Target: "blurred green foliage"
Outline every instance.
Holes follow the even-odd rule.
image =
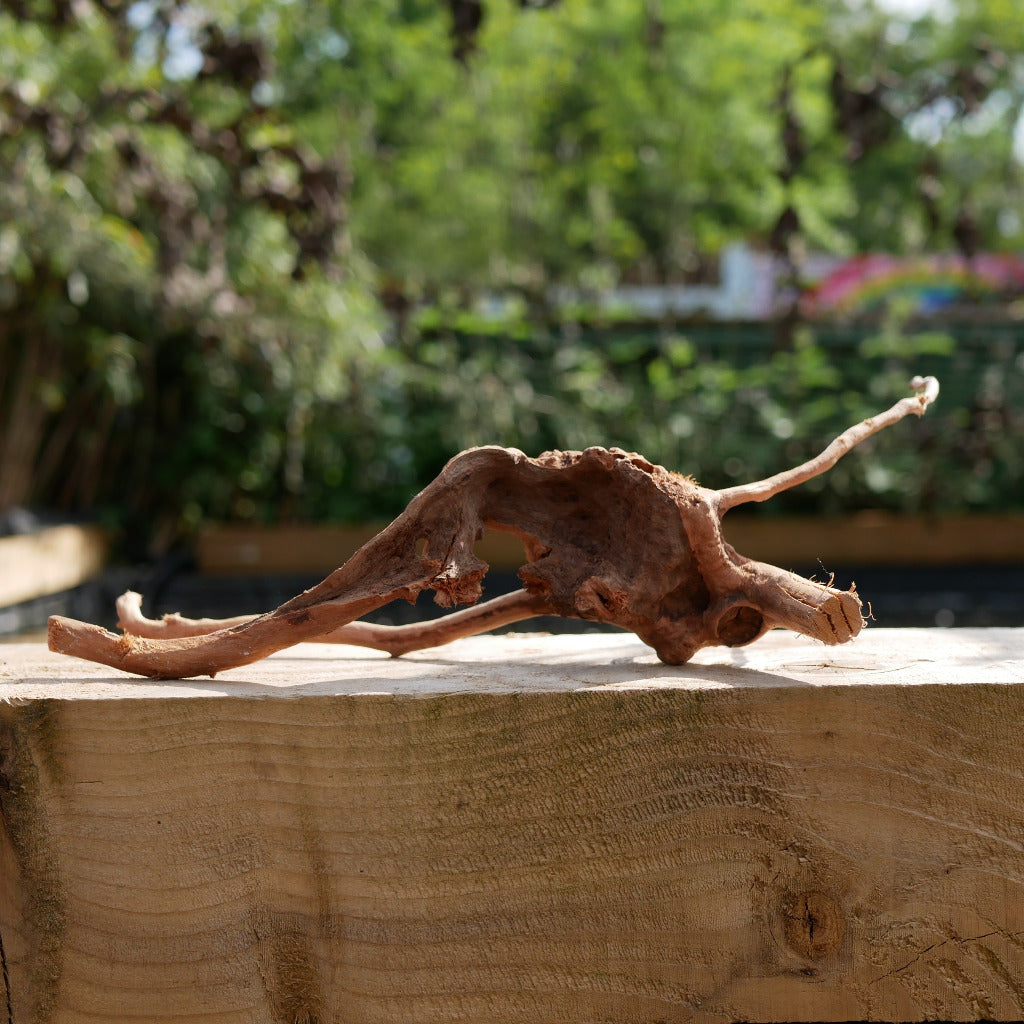
[[[335,418],[338,410],[325,407],[311,426],[318,436],[306,496],[310,516],[347,519],[377,509],[393,514],[457,451],[470,444],[502,443],[533,453],[555,446],[578,450],[595,443],[635,450],[708,486],[720,487],[768,476],[811,457],[848,426],[883,409],[905,395],[912,375],[931,372],[945,384],[938,404],[921,420],[907,421],[853,451],[834,471],[764,505],[762,513],[837,512],[870,507],[933,512],[1024,509],[1024,332],[1012,326],[960,328],[949,334],[907,331],[899,322],[880,324],[875,331],[833,327],[818,339],[802,333],[791,350],[772,352],[772,333],[764,328],[695,327],[684,329],[618,326],[597,330],[535,330],[524,336],[439,330],[416,340],[386,390],[376,376],[378,416],[367,422],[357,441]],[[351,473],[335,487],[330,475],[341,466]]]
[[[866,330],[791,331],[780,350],[768,331],[691,327],[599,328],[551,301],[561,286],[587,301],[618,281],[686,281],[730,239],[759,239],[797,268],[807,248],[834,252],[1011,249],[1023,246],[1024,20],[1003,0],[953,0],[913,23],[842,0],[711,0],[695,5],[629,0],[321,0],[9,0],[0,9],[0,509],[26,502],[100,516],[127,529],[131,545],[162,549],[206,518],[380,519],[398,511],[453,453],[475,442],[515,445],[528,450],[618,443],[715,485],[766,475],[808,455],[841,428],[899,397],[910,374],[933,368],[946,378],[948,398],[919,428],[905,426],[778,507],[1018,508],[1022,507],[1021,336],[1008,326],[983,334],[907,328],[898,317]],[[500,324],[472,318],[482,293],[500,293],[510,314]]]

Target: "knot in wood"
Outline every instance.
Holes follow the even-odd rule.
[[[812,891],[789,895],[784,901],[783,914],[785,939],[791,948],[805,958],[817,961],[835,953],[842,947],[846,929],[844,916],[839,905],[832,897],[820,892]]]

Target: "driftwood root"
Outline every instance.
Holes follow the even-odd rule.
[[[398,518],[321,583],[263,615],[222,620],[144,617],[140,596],[129,591],[117,601],[122,635],[62,617],[50,619],[49,648],[142,675],[163,678],[209,675],[252,662],[303,640],[317,640],[375,648],[396,656],[542,614],[607,622],[636,633],[668,664],[683,664],[706,645],[747,645],[771,628],[783,627],[828,644],[845,643],[865,625],[857,592],[836,589],[739,555],[722,538],[721,519],[728,510],[746,502],[759,502],[824,472],[861,441],[909,415],[922,415],[939,393],[934,377],[912,380],[913,395],[844,432],[813,460],[763,480],[714,492],[625,450],[593,447],[581,452],[549,452],[533,459],[516,450],[490,446],[470,449],[454,457]],[[472,550],[486,529],[511,532],[523,540],[527,560],[518,572],[525,589],[476,606],[487,565]],[[354,620],[399,597],[412,600],[427,588],[444,608],[459,603],[473,606],[428,622],[392,628]]]

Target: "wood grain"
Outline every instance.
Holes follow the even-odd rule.
[[[25,645],[0,650],[0,932],[4,968],[0,1020],[29,1021],[363,1022],[540,1021],[630,1022],[1020,1020],[1024,1015],[1024,673],[1021,630],[870,630],[850,648],[826,649],[796,637],[771,635],[759,649],[703,652],[695,665],[666,669],[632,637],[480,638],[398,661],[311,644],[205,683],[141,683]]]

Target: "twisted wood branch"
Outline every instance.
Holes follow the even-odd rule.
[[[549,612],[543,599],[526,591],[518,591],[428,621],[392,626],[358,621],[345,624],[317,637],[317,642],[358,646],[382,651],[396,657],[409,652],[439,646],[460,638],[473,635]],[[205,635],[253,621],[257,615],[240,616],[227,619],[190,619],[174,613],[153,620],[142,613],[142,596],[134,591],[128,591],[117,599],[118,625],[127,634],[154,639],[170,639]]]
[[[847,430],[813,460],[764,480],[719,491],[706,489],[633,453],[596,447],[580,452],[549,452],[533,459],[514,449],[482,446],[453,457],[436,480],[415,497],[400,516],[321,583],[264,615],[223,620],[145,619],[138,594],[125,594],[118,603],[123,635],[57,616],[50,619],[50,649],[152,677],[209,675],[257,660],[300,641],[316,639],[361,645],[399,655],[537,615],[550,614],[610,623],[635,632],[669,664],[681,664],[708,645],[741,646],[774,627],[784,627],[832,645],[854,638],[864,624],[856,591],[838,590],[738,554],[721,536],[721,516],[741,502],[761,501],[824,472],[861,441],[910,414],[921,415],[939,394],[935,378],[914,378],[915,395]],[[391,628],[353,621],[398,597],[414,600],[420,591],[432,588],[440,605],[476,604],[488,566],[473,553],[473,546],[487,528],[513,533],[523,540],[527,561],[519,570],[524,590],[426,623]]]

